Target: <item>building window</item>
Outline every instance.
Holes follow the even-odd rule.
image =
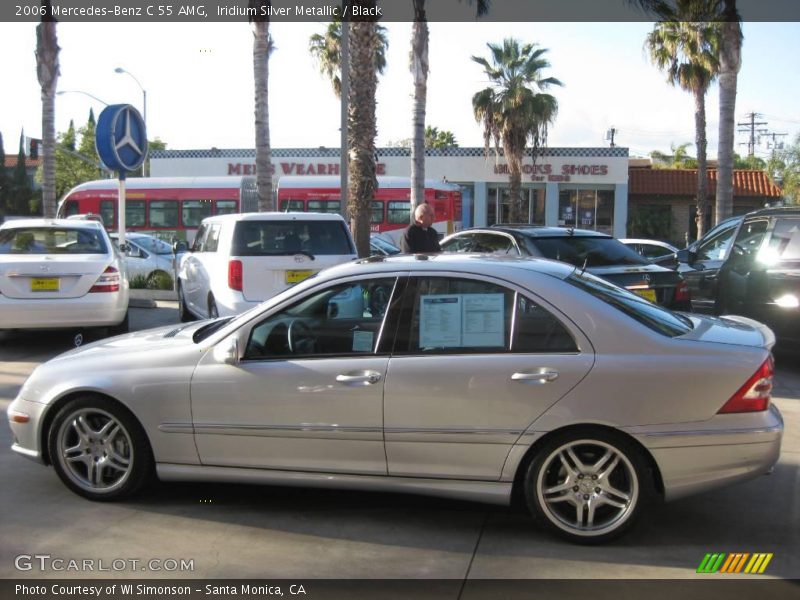
[[[579,189],[581,190],[560,190],[559,198],[558,226],[594,230],[609,234],[613,234],[614,193],[613,190]]]
[[[522,210],[518,222],[539,225],[543,225],[545,220],[545,188],[537,188],[523,187],[520,191],[522,199]],[[510,187],[489,188],[487,202],[487,224],[510,223]]]

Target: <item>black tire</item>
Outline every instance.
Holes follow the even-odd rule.
[[[182,288],[181,283],[177,283],[177,290],[178,304],[179,318],[181,322],[190,322],[196,319],[194,315],[188,310]]]
[[[566,432],[549,440],[538,451],[528,467],[525,475],[524,488],[526,504],[535,518],[555,533],[575,543],[592,544],[605,542],[621,535],[632,526],[642,509],[651,499],[653,488],[646,461],[637,447],[623,437],[604,430],[585,429]]]
[[[85,396],[69,402],[59,410],[51,425],[47,435],[49,455],[58,476],[67,487],[75,493],[93,501],[109,501],[120,500],[131,496],[141,489],[153,473],[153,457],[149,442],[140,424],[128,410],[107,398],[92,396]]]
[[[111,336],[121,335],[130,332],[129,319],[129,311],[126,311],[125,316],[122,322],[114,326],[108,328],[108,335]]]
[[[219,317],[218,310],[213,296],[210,296],[208,302],[208,315],[210,319],[215,319]]]

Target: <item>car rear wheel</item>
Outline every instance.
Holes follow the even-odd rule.
[[[573,542],[587,544],[603,542],[621,535],[632,525],[652,489],[647,476],[647,465],[638,449],[622,437],[603,431],[584,431],[569,432],[555,437],[542,447],[528,467],[525,480],[525,499],[532,514],[550,529]]]
[[[194,320],[194,316],[188,309],[184,295],[184,293],[181,285],[178,282],[177,287],[178,304],[179,318],[181,322],[189,322]]]
[[[147,480],[152,471],[153,458],[149,443],[140,425],[127,410],[107,398],[88,396],[69,401],[56,415],[48,434],[48,445],[51,461],[59,477],[73,492],[92,500],[107,501],[125,498],[135,493]]]

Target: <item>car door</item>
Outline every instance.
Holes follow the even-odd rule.
[[[389,354],[382,344],[391,344],[388,332],[393,328],[385,326],[398,276],[378,276],[364,280],[329,283],[256,320],[237,335],[242,358],[234,365],[221,363],[211,350],[201,361],[191,381],[192,412],[196,444],[203,465],[382,475],[387,474],[383,437],[383,389]]]
[[[714,312],[716,304],[718,285],[717,279],[720,268],[728,257],[734,238],[741,222],[737,220],[733,220],[719,227],[701,240],[694,252],[681,251],[681,255],[687,257],[687,264],[680,272],[688,284],[694,309],[700,312]]]
[[[227,274],[224,269],[220,269],[218,255],[218,243],[222,225],[218,223],[204,224],[199,228],[192,247],[192,251],[185,257],[181,275],[184,297],[189,308],[195,313],[204,317],[209,316],[209,295],[212,289],[212,278],[217,277],[227,281]]]
[[[595,359],[589,341],[574,327],[566,327],[564,317],[556,317],[557,311],[532,295],[495,280],[463,276],[423,275],[410,277],[401,314],[395,348],[389,365],[384,393],[386,454],[389,475],[398,476],[499,480],[506,459],[523,432],[588,373]]]
[[[767,234],[769,223],[769,218],[759,218],[744,221],[737,233],[728,258],[719,270],[717,300],[715,312],[719,314],[731,314],[754,315],[755,306],[770,302],[768,295],[769,287],[766,280],[768,266],[765,262],[758,260],[760,250]]]

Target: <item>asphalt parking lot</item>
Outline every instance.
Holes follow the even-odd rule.
[[[800,580],[800,365],[790,357],[778,357],[774,399],[787,421],[781,459],[773,474],[735,487],[652,507],[625,538],[601,547],[573,546],[542,532],[522,510],[406,495],[217,484],[155,484],[131,502],[105,504],[88,502],[66,490],[52,470],[27,461],[11,453],[9,427],[0,426],[0,501],[7,514],[0,522],[0,578],[76,578],[109,577],[109,573],[40,569],[20,570],[15,560],[17,556],[44,554],[65,559],[192,560],[192,571],[141,570],[138,565],[112,573],[112,577],[179,578],[325,578],[482,580],[487,579],[702,579],[695,571],[707,552],[769,552],[775,554],[762,578]],[[1,332],[0,337],[0,406],[4,411],[29,372],[42,361],[71,346],[72,332]],[[156,308],[132,308],[131,327],[138,330],[178,321],[175,302],[158,302]]]

